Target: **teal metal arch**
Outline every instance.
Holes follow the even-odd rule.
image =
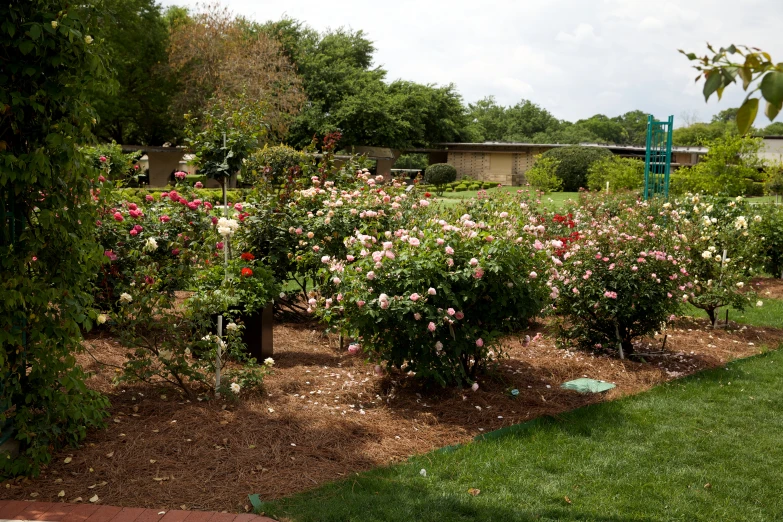
[[[648,118],[644,180],[644,199],[647,200],[654,197],[661,196],[668,199],[671,162],[673,116],[669,116],[668,121],[654,121],[652,114]]]

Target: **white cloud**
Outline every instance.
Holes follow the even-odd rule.
[[[590,42],[599,42],[601,39],[595,34],[593,26],[589,24],[580,23],[572,34],[561,31],[557,34],[556,39],[557,41],[576,44]]]
[[[752,0],[663,0],[653,5],[643,0],[548,0],[539,2],[512,0],[399,0],[393,4],[355,0],[334,0],[326,10],[318,0],[221,0],[234,11],[257,20],[279,19],[285,13],[319,30],[344,26],[363,30],[376,45],[376,63],[388,70],[388,79],[402,78],[423,83],[455,84],[468,103],[493,93],[501,104],[514,104],[524,97],[552,111],[559,118],[574,120],[600,113],[613,116],[638,108],[662,117],[696,110],[706,121],[717,111],[740,104],[744,92],[738,87],[727,89],[721,102],[704,103],[700,84],[693,83],[696,72],[677,48],[704,54],[706,40],[718,46],[743,43],[764,48],[777,61],[783,60],[783,39],[779,38],[783,2]],[[159,0],[166,4],[195,5],[198,0]]]

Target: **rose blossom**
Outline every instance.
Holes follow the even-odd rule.
[[[474,267],[478,265],[478,260],[475,258],[471,258],[469,262],[470,266],[472,266]]]
[[[430,287],[428,290],[428,294],[431,295],[436,295],[437,293],[437,292],[434,288]]]
[[[429,322],[428,326],[427,327],[430,332],[434,332],[436,329],[436,325],[433,323],[435,322]]]
[[[464,313],[461,311],[457,311],[455,315],[456,319],[461,320],[464,318]]]
[[[420,299],[420,295],[417,293],[412,293],[409,298],[413,301],[415,302],[419,300]]]

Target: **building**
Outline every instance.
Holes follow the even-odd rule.
[[[783,136],[763,136],[763,145],[759,152],[759,156],[765,161],[769,163],[783,163]]]
[[[483,143],[440,143],[439,148],[426,150],[430,156],[430,163],[449,163],[457,169],[458,179],[467,178],[509,185],[523,185],[525,181],[524,173],[534,164],[537,156],[553,148],[570,146],[563,144],[501,143],[495,142]],[[702,155],[706,154],[707,147],[672,147],[672,169],[696,164]],[[590,144],[582,144],[582,146],[604,148],[621,157],[629,157],[644,160],[646,151],[645,147]]]

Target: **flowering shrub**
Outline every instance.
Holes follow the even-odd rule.
[[[721,307],[730,306],[741,310],[750,305],[755,296],[749,287],[745,287],[761,262],[761,241],[751,239],[749,229],[752,224],[760,224],[763,220],[753,207],[742,198],[731,199],[692,195],[673,202],[673,208],[677,209],[675,216],[679,216],[676,225],[688,238],[690,265],[689,269],[694,277],[694,294],[693,305],[704,310],[714,324],[716,319],[715,310]]]
[[[480,200],[470,205],[471,214],[455,215],[447,211],[441,214],[426,205],[416,214],[388,229],[377,229],[371,233],[356,232],[344,241],[348,252],[343,258],[323,257],[322,275],[334,284],[334,295],[310,299],[309,304],[321,318],[347,329],[358,342],[349,348],[354,352],[360,348],[374,359],[385,361],[388,365],[416,372],[417,376],[444,384],[471,382],[499,349],[497,343],[500,336],[540,313],[549,292],[544,282],[549,263],[549,252],[533,245],[540,229],[525,224],[494,200]]]
[[[657,330],[680,309],[681,303],[689,301],[693,296],[685,250],[687,246],[686,237],[664,229],[656,220],[656,211],[641,203],[624,207],[622,213],[613,217],[598,215],[585,219],[580,225],[580,238],[561,255],[563,266],[555,271],[549,281],[557,298],[556,309],[563,317],[560,323],[560,337],[563,342],[572,342],[591,350],[612,351],[621,346],[625,355],[633,353],[633,340]]]
[[[211,204],[193,197],[190,192],[181,193],[175,190],[145,197],[144,203],[112,202],[112,182],[103,181],[96,191],[96,198],[102,198],[99,211],[98,238],[104,249],[105,263],[98,277],[96,292],[96,304],[103,309],[114,309],[119,294],[126,291],[133,284],[139,284],[147,278],[156,281],[158,290],[169,293],[182,288],[191,278],[197,265],[193,262],[204,254],[207,237],[212,233]]]
[[[313,281],[322,265],[322,257],[342,259],[348,252],[342,239],[352,236],[356,230],[363,232],[382,229],[387,230],[396,222],[401,222],[414,206],[420,205],[397,184],[381,187],[382,177],[373,177],[365,170],[354,171],[355,184],[341,187],[330,181],[323,182],[315,175],[309,180],[312,187],[290,191],[285,200],[275,200],[273,195],[259,196],[240,234],[253,253],[270,267],[279,281],[292,280],[305,296],[310,290],[309,281]],[[296,302],[285,300],[291,309],[296,309]]]

